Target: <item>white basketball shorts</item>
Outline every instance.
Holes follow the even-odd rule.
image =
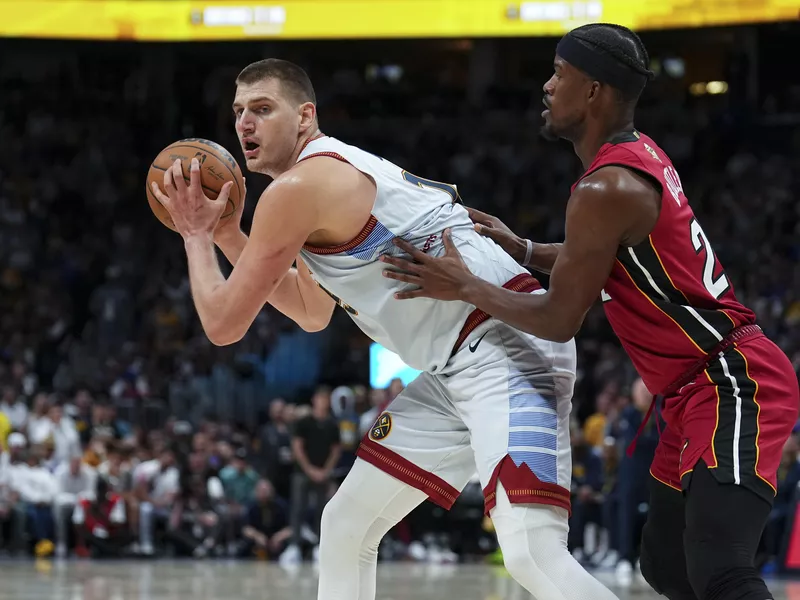
[[[576,362],[574,341],[559,343],[545,341],[518,331],[497,320],[489,319],[471,332],[440,374],[423,373],[407,387],[378,418],[359,448],[358,456],[406,483],[428,494],[430,499],[444,508],[450,508],[464,487],[477,470],[484,493],[487,513],[494,507],[496,482],[501,481],[512,503],[543,503],[570,509],[571,460],[569,426]]]

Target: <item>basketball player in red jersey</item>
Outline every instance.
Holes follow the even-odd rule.
[[[571,141],[586,170],[572,190],[567,208],[565,242],[546,246],[520,239],[495,218],[473,210],[476,227],[525,265],[551,274],[549,291],[542,295],[519,294],[488,284],[472,275],[445,234],[446,255],[436,259],[397,239],[395,243],[411,255],[414,262],[386,256],[382,259],[401,271],[387,270],[385,276],[415,285],[398,297],[465,301],[523,331],[554,341],[568,340],[577,332],[589,307],[600,297],[612,326],[649,389],[663,399],[663,415],[667,423],[652,466],[651,508],[643,536],[641,564],[643,575],[655,590],[673,600],[765,600],[772,597],[754,566],[755,552],[773,500],[782,448],[796,420],[800,398],[795,372],[785,354],[759,330],[753,312],[738,302],[731,284],[691,209],[674,166],[655,141],[634,129],[633,114],[639,96],[650,77],[648,54],[637,34],[619,25],[593,24],[573,30],[558,43],[554,75],[545,85],[545,135]]]

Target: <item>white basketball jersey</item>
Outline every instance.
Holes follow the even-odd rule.
[[[401,237],[433,256],[443,255],[442,232],[450,227],[453,240],[471,271],[482,279],[501,285],[526,271],[492,241],[476,233],[465,208],[456,202],[457,192],[454,186],[428,180],[413,175],[388,161],[331,137],[321,137],[309,143],[300,154],[298,161],[317,155],[328,156],[347,162],[373,180],[377,190],[371,218],[359,235],[348,244],[330,248],[303,247],[301,255],[319,285],[335,298],[357,324],[370,338],[396,353],[411,367],[435,373],[441,370],[448,361],[463,325],[475,307],[462,302],[446,302],[427,299],[396,300],[394,293],[411,286],[384,277],[381,272],[389,266],[377,259],[384,254],[401,255],[402,251],[392,244],[393,237]]]

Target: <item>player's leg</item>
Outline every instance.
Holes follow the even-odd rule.
[[[472,445],[487,504],[509,573],[529,592],[540,600],[613,600],[615,596],[582,568],[569,552],[567,546],[571,452],[569,440],[569,418],[575,366],[574,344],[558,344],[542,341],[514,330],[504,324],[491,321],[473,333],[475,339],[485,334],[476,351],[463,347],[454,358],[446,382],[456,406],[470,430]]]
[[[427,497],[444,508],[450,508],[475,469],[469,442],[469,433],[436,379],[428,374],[422,374],[404,390],[378,419],[362,442],[356,463],[331,501],[326,505],[322,518],[319,561],[320,571],[318,600],[374,600],[378,545],[383,536],[397,523]]]
[[[428,497],[425,493],[391,476],[359,457],[334,496],[325,507],[322,518],[319,561],[320,571],[318,600],[374,600],[376,593],[376,573],[379,544],[386,533]]]
[[[684,532],[686,525],[685,503],[678,472],[682,442],[681,437],[670,427],[663,430],[651,468],[650,495],[648,517],[642,533],[641,555],[640,562],[642,575],[654,590],[672,600],[698,600],[688,578],[686,556],[684,550]]]
[[[490,513],[503,554],[504,562],[509,572],[520,585],[537,598],[543,600],[612,600],[616,597],[580,565],[567,549],[568,523],[568,511],[562,508],[543,504],[512,504],[502,483],[498,481],[496,485],[496,504]]]
[[[684,420],[684,432],[688,444],[682,456],[683,487],[686,491],[686,520],[685,546],[689,579],[700,600],[764,600],[772,597],[755,566],[755,555],[774,497],[777,470],[784,445],[796,420],[800,395],[794,370],[785,355],[765,337],[758,337],[732,348],[710,365],[703,376],[706,380],[696,382],[688,399]]]
[[[769,600],[772,596],[754,564],[755,554],[771,508],[771,504],[747,488],[733,484],[722,484],[713,476],[704,462],[700,461],[695,466],[687,492],[686,505],[686,525],[684,539],[689,579],[698,597],[702,600]]]

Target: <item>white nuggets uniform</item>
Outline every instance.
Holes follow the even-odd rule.
[[[576,363],[574,342],[555,343],[524,334],[462,302],[445,302],[427,299],[396,300],[393,294],[406,285],[381,276],[386,265],[378,260],[381,255],[401,252],[391,241],[397,235],[434,256],[443,254],[442,231],[450,227],[454,242],[473,274],[513,290],[537,293],[542,286],[494,242],[477,234],[453,186],[419,178],[383,159],[335,139],[321,136],[306,144],[298,161],[324,155],[349,163],[376,183],[377,192],[371,218],[360,234],[348,244],[327,248],[303,247],[302,257],[320,286],[335,298],[369,337],[398,354],[408,365],[425,371],[392,402],[363,440],[357,455],[391,475],[424,492],[436,503],[448,509],[476,470],[484,490],[487,512],[493,507],[497,480],[501,481],[512,503],[546,503],[569,509],[570,470],[569,419]]]

